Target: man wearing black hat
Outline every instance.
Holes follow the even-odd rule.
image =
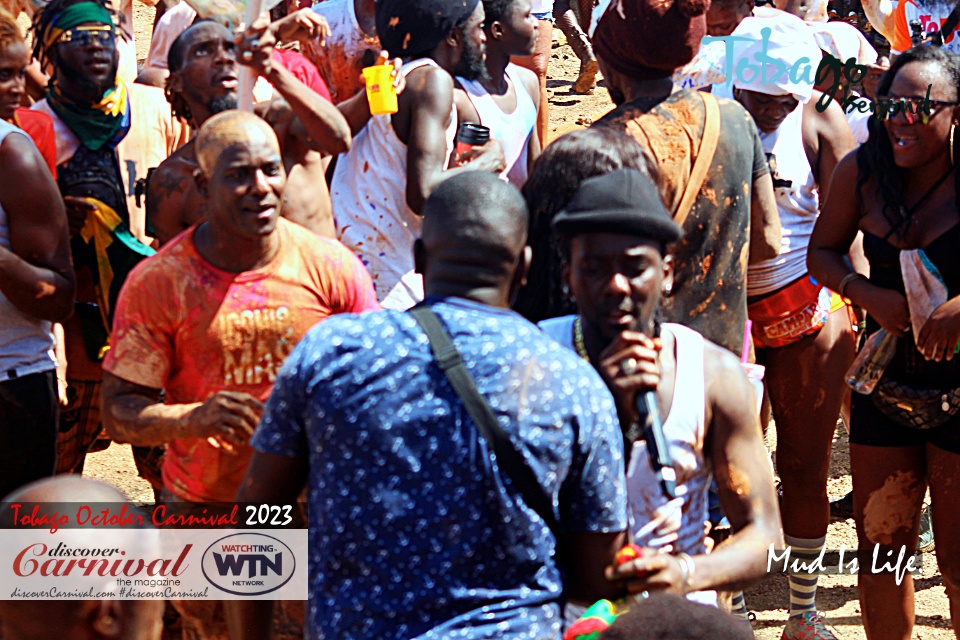
[[[423,299],[423,282],[414,270],[412,246],[422,226],[421,209],[434,187],[446,178],[463,171],[478,170],[498,173],[506,167],[501,144],[495,141],[473,148],[457,159],[463,168],[446,170],[453,153],[457,119],[453,98],[453,74],[473,81],[484,76],[484,8],[478,0],[380,0],[376,8],[377,34],[392,58],[403,58],[406,87],[398,99],[399,111],[391,116],[377,115],[354,137],[352,149],[340,158],[331,185],[331,197],[339,239],[362,259],[372,276],[383,308],[405,309]]]
[[[737,359],[690,328],[660,321],[660,298],[672,287],[674,262],[666,247],[681,238],[681,230],[665,209],[653,181],[637,171],[625,168],[585,181],[565,210],[554,219],[554,227],[561,240],[564,276],[581,314],[541,322],[544,331],[594,365],[615,397],[627,458],[627,492],[633,541],[656,552],[607,571],[609,579],[626,581],[629,591],[662,590],[684,593],[701,602],[715,602],[714,589],[740,588],[765,572],[768,548],[779,545],[781,538],[772,477],[757,422],[756,399]],[[653,466],[647,442],[637,428],[639,414],[648,393],[654,391],[666,446],[660,457],[675,475],[675,497],[668,497]],[[704,524],[708,517],[707,494],[712,475],[716,475],[721,500],[735,532],[724,546],[706,556]],[[671,477],[669,468],[661,475]]]

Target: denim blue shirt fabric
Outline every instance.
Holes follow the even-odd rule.
[[[509,478],[502,473],[442,371],[434,362],[428,340],[413,318],[405,312],[386,311],[361,315],[337,315],[311,330],[285,362],[252,443],[261,452],[308,459],[310,601],[307,620],[309,638],[548,638],[559,639],[561,576],[552,557],[555,541],[547,525],[525,504]],[[611,395],[592,367],[514,312],[458,298],[428,298],[500,423],[554,502],[558,517],[568,531],[615,532],[626,528],[622,440]]]

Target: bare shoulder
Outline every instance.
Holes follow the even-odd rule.
[[[520,80],[524,85],[529,94],[536,100],[540,98],[540,89],[539,80],[535,73],[531,70],[516,64],[512,64],[511,70]]]
[[[20,131],[15,131],[7,134],[0,145],[0,167],[4,167],[0,174],[0,202],[9,217],[16,217],[19,222],[28,221],[32,224],[43,217],[35,216],[36,210],[34,201],[47,202],[51,210],[54,202],[62,207],[62,201],[57,195],[55,182],[49,177],[49,172],[41,155],[32,141],[26,134]]]
[[[824,135],[836,131],[838,127],[849,127],[841,105],[837,100],[831,100],[825,108],[821,109],[819,105],[824,94],[814,89],[810,99],[804,106],[804,125],[810,124],[815,126],[818,133]]]
[[[730,377],[737,378],[748,384],[740,360],[728,350],[704,338],[704,356],[705,376],[708,386],[713,382],[727,382]]]
[[[708,417],[708,423],[712,423],[714,418],[722,415],[726,423],[751,424],[756,419],[754,399],[752,388],[739,359],[729,351],[705,339],[704,360],[705,385]]]
[[[847,184],[854,185],[859,175],[859,169],[857,159],[857,148],[846,154],[839,162],[836,167],[832,180],[838,184]]]
[[[29,172],[35,170],[39,171],[42,160],[32,141],[25,132],[17,130],[7,135],[0,144],[0,163],[8,170],[15,170],[19,172]]]
[[[172,190],[181,191],[182,183],[188,179],[192,181],[194,172],[198,167],[195,149],[195,141],[192,140],[178,149],[158,166],[151,176],[148,186],[151,190],[159,190],[164,193]]]
[[[433,64],[428,64],[416,68],[408,72],[406,76],[406,87],[404,93],[400,96],[407,95],[414,96],[438,92],[452,92],[454,85],[453,77],[443,69]]]

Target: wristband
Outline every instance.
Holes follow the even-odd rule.
[[[680,564],[681,574],[681,587],[684,593],[686,593],[689,587],[689,583],[695,572],[695,562],[689,554],[681,553],[675,556]]]
[[[839,285],[837,293],[842,297],[840,298],[846,298],[845,291],[848,285],[853,281],[862,278],[866,277],[856,272],[854,272],[846,275],[841,281]]]

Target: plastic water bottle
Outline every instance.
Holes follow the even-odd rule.
[[[896,348],[897,337],[888,333],[885,329],[881,329],[869,337],[858,355],[847,372],[845,378],[846,383],[855,391],[861,394],[868,395],[872,393],[894,355]]]

